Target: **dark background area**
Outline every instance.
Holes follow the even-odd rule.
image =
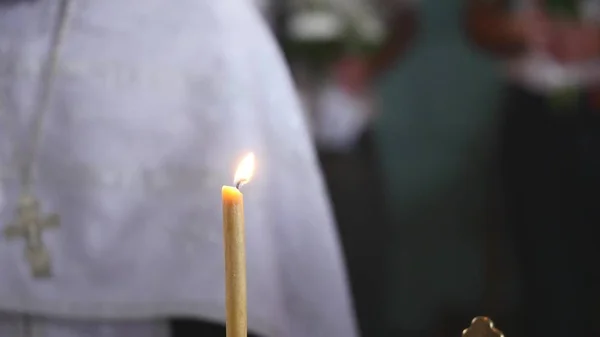
[[[499,100],[501,82],[494,62],[471,47],[462,30],[463,1],[446,1],[422,0],[419,33],[416,44],[406,58],[385,75],[377,85],[377,94],[381,99],[381,116],[354,151],[344,154],[321,150],[320,157],[332,199],[346,256],[362,332],[366,336],[458,336],[474,316],[490,315],[509,337],[518,333],[518,285],[515,278],[511,244],[506,239],[498,193],[497,173],[495,169]],[[279,12],[273,25],[280,36],[286,17]]]

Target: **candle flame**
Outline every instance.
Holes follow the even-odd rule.
[[[255,165],[255,157],[253,153],[248,153],[243,159],[238,166],[234,178],[234,182],[235,186],[239,188],[241,186],[249,182],[252,177],[254,171]]]

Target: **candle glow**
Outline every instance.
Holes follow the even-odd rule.
[[[245,184],[249,182],[253,175],[255,166],[255,157],[253,153],[249,153],[243,158],[238,167],[234,176],[234,185],[238,188]]]

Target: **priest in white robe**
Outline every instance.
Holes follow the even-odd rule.
[[[183,316],[220,323],[224,320],[224,267],[222,241],[220,188],[232,182],[234,167],[243,154],[253,150],[257,159],[256,177],[245,189],[247,242],[249,330],[263,337],[352,337],[357,336],[342,258],[317,161],[289,76],[279,53],[255,6],[247,0],[9,0],[0,1],[0,252],[0,337],[163,337],[169,335],[168,319]]]

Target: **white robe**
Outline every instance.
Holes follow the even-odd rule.
[[[258,164],[255,179],[244,188],[247,236],[249,329],[265,336],[289,337],[355,337],[356,329],[339,244],[315,154],[288,73],[267,28],[254,6],[246,0],[77,0],[59,59],[59,68],[36,159],[34,188],[43,212],[60,214],[62,227],[44,231],[43,240],[52,258],[53,278],[33,279],[24,254],[24,239],[0,240],[0,337],[16,335],[22,316],[15,313],[35,315],[34,325],[43,327],[36,336],[150,336],[148,328],[160,334],[167,316],[189,316],[222,322],[224,318],[224,283],[220,191],[221,185],[230,184],[236,163],[247,150],[255,152]],[[13,221],[20,189],[18,160],[32,138],[33,108],[42,65],[50,49],[51,32],[57,21],[58,0],[39,0],[34,3],[0,8],[0,228]]]

